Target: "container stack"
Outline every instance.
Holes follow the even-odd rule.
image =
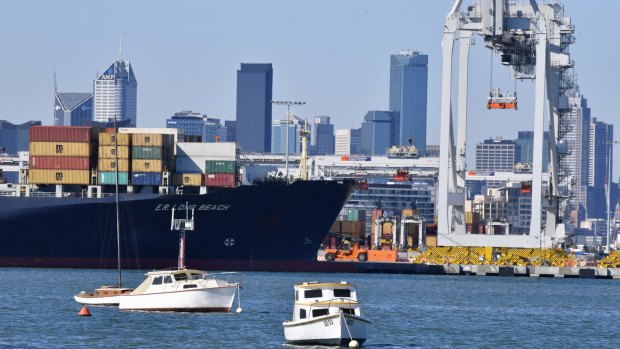
[[[151,133],[131,133],[132,152],[132,159],[131,164],[132,172],[131,179],[132,185],[147,185],[158,186],[162,184],[162,172],[167,171],[173,171],[174,167],[173,155],[174,139],[174,135],[169,134]]]
[[[173,185],[178,186],[183,186],[198,187],[202,185],[202,181],[203,177],[201,173],[184,173],[182,174],[174,174],[173,179]]]
[[[118,185],[128,185],[129,163],[129,148],[130,138],[128,134],[116,134],[111,128],[108,132],[103,132],[99,134],[98,163],[98,183],[101,185],[112,185],[116,184],[116,172],[118,168]],[[115,152],[118,148],[118,153]]]
[[[207,160],[205,164],[205,186],[209,187],[233,187],[236,185],[237,171],[236,161],[211,160]]]
[[[29,183],[36,184],[63,184],[86,185],[90,184],[90,170],[94,161],[94,157],[92,153],[92,145],[96,140],[96,134],[92,127],[54,126],[35,126],[30,129],[30,159]]]

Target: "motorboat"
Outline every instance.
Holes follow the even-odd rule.
[[[194,231],[194,209],[189,217],[189,204],[185,204],[185,218],[175,219],[175,209],[172,210],[171,230],[179,230],[179,255],[177,268],[149,272],[145,274],[146,278],[135,290],[120,297],[119,309],[124,310],[197,312],[229,312],[241,283],[240,274],[233,272],[213,274],[198,270],[185,268],[185,261],[186,231]],[[241,311],[240,305],[236,312]]]
[[[198,270],[191,269],[175,270],[165,270],[153,271],[146,273],[146,279],[135,290],[120,297],[119,309],[124,310],[159,311],[198,312],[229,312],[232,306],[239,287],[239,282],[232,282],[232,277],[239,273],[225,273],[213,274]]]
[[[345,346],[355,347],[357,345],[363,345],[367,338],[371,322],[363,317],[361,305],[357,299],[356,287],[352,284],[344,281],[337,283],[324,283],[317,281],[313,282],[305,282],[294,285],[295,297],[292,320],[283,322],[285,341],[290,344],[303,344]]]

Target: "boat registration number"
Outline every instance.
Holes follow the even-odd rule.
[[[324,325],[324,326],[328,327],[326,326],[330,326],[334,325],[334,324],[333,320],[329,319],[323,321]]]

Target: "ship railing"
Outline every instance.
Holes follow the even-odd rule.
[[[17,196],[17,192],[15,191],[0,191],[0,196],[5,196],[10,197]]]

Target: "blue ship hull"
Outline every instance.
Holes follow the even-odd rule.
[[[178,254],[178,232],[170,230],[172,209],[184,211],[186,203],[195,210],[195,231],[187,232],[186,265],[195,268],[226,270],[300,271],[313,271],[317,264],[316,257],[320,245],[351,192],[354,184],[348,181],[298,181],[289,185],[274,183],[223,189],[199,195],[120,194],[121,256],[123,268],[163,268],[176,266]],[[116,268],[116,229],[114,197],[100,198],[0,197],[0,229],[2,236],[0,247],[0,266],[28,267]]]

